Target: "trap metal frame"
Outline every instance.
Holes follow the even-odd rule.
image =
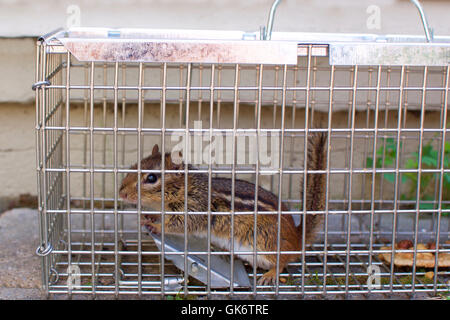
[[[439,257],[450,255],[449,232],[450,197],[448,187],[450,183],[448,110],[450,37],[433,36],[421,10],[426,36],[412,36],[353,34],[272,33],[273,18],[279,1],[274,1],[267,28],[257,32],[78,28],[69,30],[58,30],[40,38],[37,43],[36,66],[36,147],[40,244],[36,253],[42,257],[42,281],[47,294],[174,295],[227,296],[231,294],[246,297],[263,295],[293,297],[309,295],[322,296],[333,294],[383,295],[400,294],[411,297],[418,293],[433,295],[449,292],[450,268],[438,266]],[[211,288],[211,272],[205,284],[188,277],[169,261],[172,254],[184,258],[185,270],[192,271],[188,254],[204,254],[210,267],[212,255],[232,257],[237,253],[212,250],[189,252],[187,244],[182,252],[170,252],[156,245],[140,226],[139,219],[142,214],[165,212],[142,207],[139,199],[137,207],[126,206],[117,195],[121,180],[129,172],[146,172],[139,167],[135,171],[128,167],[148,154],[155,143],[167,152],[179,141],[172,137],[185,137],[185,146],[191,146],[199,136],[207,144],[216,137],[231,137],[231,163],[216,163],[210,149],[194,170],[213,176],[247,179],[274,192],[291,210],[277,214],[292,214],[298,221],[311,212],[301,209],[300,181],[308,172],[304,165],[307,149],[306,136],[315,130],[327,133],[327,168],[319,173],[326,174],[326,209],[316,213],[324,215],[325,221],[315,242],[299,252],[302,258],[283,271],[275,286],[257,286],[256,279],[265,271],[247,266],[250,287]],[[274,137],[280,148],[270,145],[276,166],[264,166],[258,157],[252,163],[251,143],[261,149],[261,137]],[[398,267],[379,258],[383,252],[395,256],[404,253],[410,254],[411,266]],[[430,269],[419,266],[418,256],[432,252],[435,263]],[[405,239],[412,240],[413,248],[399,249],[391,245]],[[418,248],[419,243],[436,242],[436,248]],[[230,212],[231,216],[250,213]],[[246,160],[237,162],[242,154]]]

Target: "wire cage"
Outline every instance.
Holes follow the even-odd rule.
[[[36,98],[36,132],[40,244],[36,253],[42,257],[42,282],[48,294],[139,295],[252,296],[323,296],[341,294],[414,296],[417,292],[433,296],[448,293],[450,277],[449,215],[450,211],[450,143],[447,113],[448,109],[450,38],[437,36],[429,43],[424,36],[394,36],[260,32],[76,28],[56,31],[37,41]],[[236,179],[248,181],[270,191],[278,197],[280,203],[275,215],[291,215],[298,225],[309,214],[322,215],[324,220],[314,241],[307,243],[304,236],[298,258],[283,269],[274,284],[262,285],[257,281],[266,271],[238,259],[239,246],[224,250],[211,245],[211,229],[202,243],[186,230],[177,239],[163,232],[160,237],[148,233],[140,224],[143,215],[169,215],[164,206],[149,208],[142,204],[142,186],[137,183],[138,200],[135,205],[126,204],[119,195],[121,183],[127,174],[150,174],[139,162],[149,154],[156,143],[161,151],[170,152],[179,146],[192,167],[185,167],[180,174],[204,173],[210,180],[220,176],[235,181],[234,193],[227,196],[236,199]],[[324,210],[311,212],[302,205],[308,193],[304,177],[311,173],[326,176]],[[315,132],[326,134],[326,167],[322,170],[308,170],[306,163],[309,136]],[[212,211],[192,212],[185,205],[180,211],[182,215],[203,214],[211,224]],[[259,211],[241,212],[232,208],[228,214],[232,219],[240,214],[251,214],[255,222]],[[170,170],[163,167],[153,171],[165,177]],[[263,253],[254,248],[246,254],[253,257]],[[210,183],[206,198],[212,199]],[[179,188],[188,186],[187,178]]]

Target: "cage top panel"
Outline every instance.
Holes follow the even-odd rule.
[[[450,64],[450,37],[438,36],[434,37],[432,42],[427,42],[425,36],[401,35],[349,34],[280,32],[273,33],[272,40],[261,40],[260,32],[193,30],[80,28],[66,30],[60,29],[39,39],[46,44],[49,52],[71,52],[79,61],[106,62],[154,62],[271,64],[296,64],[298,56],[308,55],[317,56],[328,56],[330,65],[405,65],[428,66],[446,66]],[[317,50],[308,50],[309,46]]]

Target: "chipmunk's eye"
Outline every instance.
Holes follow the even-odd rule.
[[[152,173],[148,175],[145,181],[145,183],[150,183],[152,184],[156,182],[157,180],[157,176],[154,174]]]

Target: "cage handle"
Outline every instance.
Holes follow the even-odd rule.
[[[275,13],[279,4],[280,4],[281,0],[275,0],[272,5],[270,10],[266,27],[262,27],[261,34],[263,40],[271,40],[274,19]],[[422,23],[424,29],[427,42],[432,42],[433,38],[433,29],[429,25],[423,8],[421,4],[418,0],[410,0],[417,8],[419,12]]]
[[[263,40],[271,40],[272,31],[273,27],[273,24],[275,13],[279,4],[282,1],[280,0],[275,0],[273,3],[269,13],[268,22],[267,20],[267,25],[265,28],[265,30],[263,26],[262,35],[263,33]]]
[[[423,8],[421,4],[418,0],[410,0],[416,7],[418,9],[426,36],[427,42],[432,42],[433,38],[433,30],[429,25]]]

